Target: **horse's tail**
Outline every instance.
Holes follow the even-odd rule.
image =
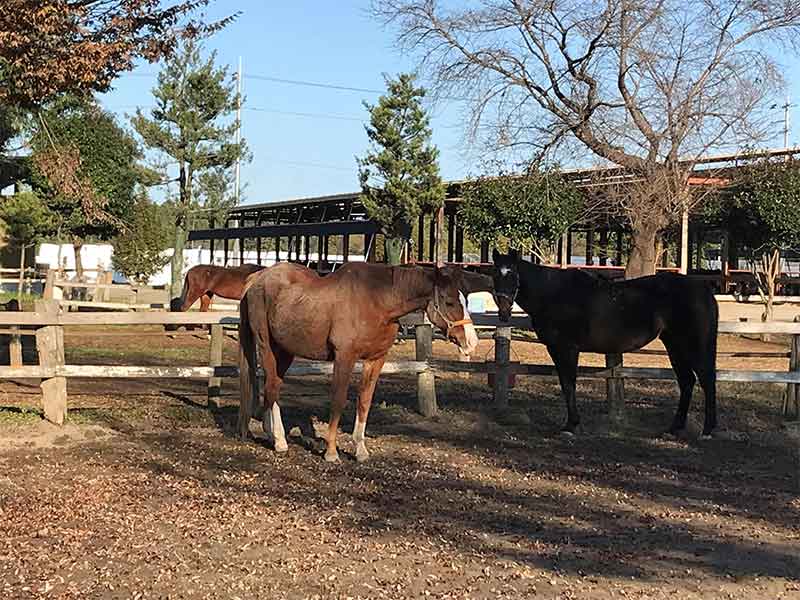
[[[185,305],[190,286],[190,274],[192,273],[191,268],[185,275],[180,297],[173,298],[170,305],[170,310],[173,312],[182,312],[188,309]]]
[[[711,318],[708,327],[708,334],[710,338],[709,342],[710,348],[710,363],[709,367],[714,376],[714,380],[716,380],[716,363],[718,336],[719,307],[715,297],[713,289],[709,286],[709,293],[711,308]]]
[[[250,322],[247,295],[245,294],[241,299],[239,307],[240,318],[239,325],[239,368],[240,390],[240,401],[238,421],[239,433],[243,442],[247,440],[251,415],[250,409],[253,404],[253,396],[256,379],[256,353],[255,342]]]

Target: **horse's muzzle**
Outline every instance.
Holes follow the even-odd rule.
[[[498,315],[500,320],[507,323],[511,317],[514,302],[511,298],[505,295],[497,295],[495,299],[498,309]]]

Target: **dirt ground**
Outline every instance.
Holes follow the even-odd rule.
[[[564,413],[555,379],[518,378],[508,413],[495,413],[485,377],[448,375],[436,379],[441,415],[430,420],[415,414],[415,378],[385,375],[380,381],[367,429],[370,462],[354,462],[350,435],[341,435],[342,464],[325,464],[318,441],[291,437],[289,452],[280,456],[258,440],[242,444],[235,435],[237,382],[225,379],[222,409],[208,410],[204,380],[70,380],[70,419],[61,429],[40,420],[36,382],[0,381],[0,598],[644,598],[800,598],[800,498],[795,490],[796,459],[785,449],[729,439],[664,439],[661,435],[676,407],[675,384],[626,382],[627,430],[617,435],[606,434],[603,382],[581,381],[578,388],[585,431],[571,440],[557,435]],[[208,340],[190,337],[126,336],[124,330],[66,333],[68,364],[204,364]],[[779,430],[782,386],[719,384],[721,428],[742,431]],[[282,401],[286,429],[327,419],[327,378],[288,379]],[[720,358],[719,368],[786,369],[787,359]],[[786,350],[786,345],[723,337],[721,351]],[[542,346],[514,342],[513,351],[519,360],[547,362]],[[663,356],[625,355],[626,365],[665,365]],[[409,342],[395,347],[393,357],[411,357],[413,346]],[[455,356],[453,349],[437,341],[436,356]],[[692,405],[694,422],[702,410],[702,392]],[[342,427],[348,433],[353,424],[352,401]],[[226,344],[225,363],[234,361],[235,345]],[[600,364],[601,357],[586,356],[583,364]],[[478,351],[490,355],[491,342],[485,341]]]

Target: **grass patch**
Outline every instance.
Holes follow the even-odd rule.
[[[42,410],[31,407],[22,406],[20,407],[0,407],[0,427],[13,427],[25,425],[32,425],[39,421],[43,418]]]
[[[126,359],[125,364],[140,364],[147,365],[155,363],[157,358],[166,361],[198,361],[200,365],[208,362],[207,350],[200,348],[149,347],[145,350],[138,351],[129,349],[77,346],[68,346],[65,350],[65,361],[70,364],[76,361],[82,361],[102,359],[119,360]]]
[[[23,293],[20,298],[23,310],[32,310],[33,306],[35,300],[41,299],[41,295],[37,294],[33,294]],[[5,303],[13,299],[17,299],[17,295],[16,291],[0,291],[0,303]]]

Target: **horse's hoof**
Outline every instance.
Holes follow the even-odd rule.
[[[356,461],[360,463],[362,463],[368,460],[369,458],[369,453],[365,450],[362,452],[357,451],[355,455]]]
[[[285,440],[281,442],[275,443],[274,448],[275,451],[279,453],[284,453],[288,451],[288,444]]]
[[[704,441],[708,440],[712,440],[714,437],[712,432],[707,433],[703,432],[699,437],[699,439]]]
[[[324,458],[326,462],[331,463],[337,463],[341,462],[339,457],[338,452],[332,453],[334,454],[328,454],[330,453],[326,452]]]

